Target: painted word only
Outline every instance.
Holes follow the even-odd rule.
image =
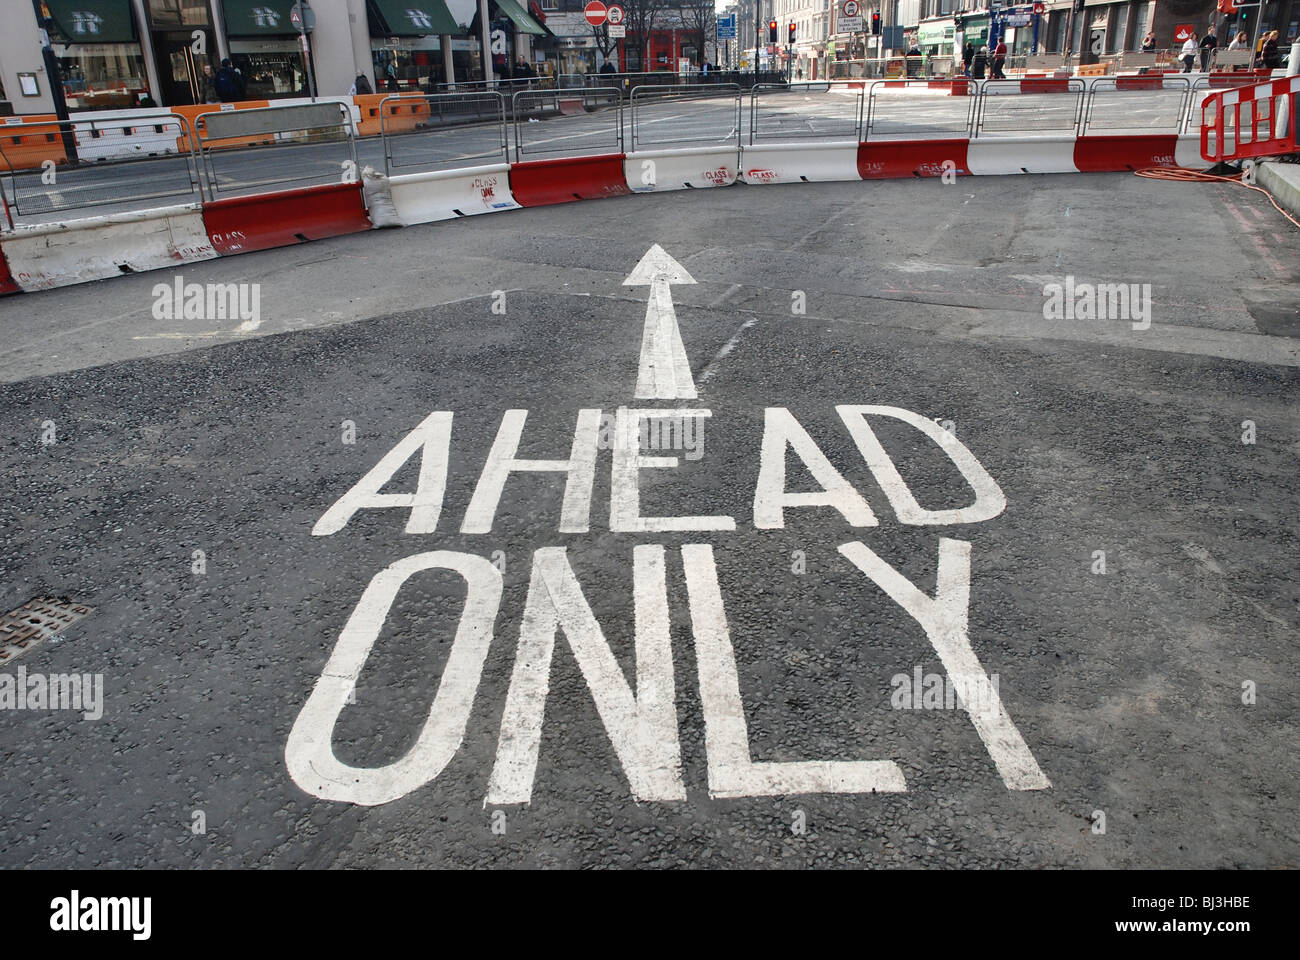
[[[302,790],[319,798],[370,806],[392,802],[436,779],[462,745],[498,614],[503,590],[501,571],[485,558],[464,552],[436,550],[401,559],[377,574],[367,586],[291,731],[284,751],[289,774]],[[650,544],[633,547],[635,688],[629,685],[562,547],[536,549],[485,805],[523,804],[531,801],[557,635],[563,634],[593,699],[634,798],[645,802],[686,800],[679,738],[664,545]],[[685,544],[680,550],[693,635],[704,724],[710,797],[727,798],[818,793],[905,792],[905,776],[895,761],[879,759],[757,762],[752,759],[733,646],[711,544]],[[343,707],[354,701],[357,681],[402,586],[416,574],[431,569],[453,570],[465,581],[466,593],[453,643],[426,719],[413,747],[402,757],[381,767],[355,767],[338,759],[331,741]],[[842,543],[838,552],[921,626],[948,674],[963,692],[963,706],[1009,790],[1041,790],[1050,786],[972,648],[967,627],[970,590],[970,543],[940,538],[935,596],[927,595],[860,541]]]

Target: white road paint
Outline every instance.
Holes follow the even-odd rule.
[[[785,508],[790,507],[828,506],[837,510],[853,527],[877,526],[877,520],[867,503],[857,491],[834,467],[787,408],[771,407],[765,410],[764,429],[760,457],[760,469],[754,492],[753,515],[755,527],[761,529],[782,529],[785,525]],[[821,487],[820,491],[793,493],[785,490],[787,448],[792,449]]]
[[[751,759],[748,734],[733,648],[717,578],[711,544],[687,544],[681,549],[689,600],[705,726],[709,793],[712,798],[725,798],[822,793],[905,792],[906,784],[901,770],[894,761],[833,761],[755,762]]]
[[[929,597],[861,542],[847,542],[837,549],[915,619],[922,626],[1007,787],[1013,790],[1047,789],[1051,786],[1001,702],[998,688],[992,684],[972,648],[968,632],[970,584],[970,542],[940,538],[935,597]]]
[[[642,544],[633,550],[637,693],[632,692],[591,610],[562,547],[547,547],[536,551],[511,682],[502,719],[496,759],[484,805],[530,803],[539,750],[556,634],[562,628],[637,801],[685,800],[686,796],[682,779],[663,546]]]
[[[411,510],[405,530],[409,534],[433,533],[436,528],[446,487],[453,412],[437,411],[432,413],[394,447],[316,522],[312,531],[313,536],[327,536],[342,530],[357,510],[408,506]],[[413,494],[385,493],[380,492],[412,455],[418,452],[422,455],[417,491]]]
[[[511,472],[559,472],[568,474],[559,529],[563,533],[583,533],[588,531],[591,497],[599,437],[601,409],[580,409],[569,460],[533,460],[515,458],[528,411],[518,409],[505,412],[461,526],[461,533],[490,533],[505,483]]]
[[[701,384],[707,381],[713,376],[722,360],[732,352],[739,344],[745,332],[758,322],[759,317],[753,317],[743,323],[737,331],[718,351],[702,373],[700,379]]]
[[[693,418],[711,418],[711,411],[706,409],[649,409],[620,407],[616,413],[615,434],[611,480],[610,527],[612,532],[653,532],[718,530],[733,531],[736,525],[733,517],[721,516],[642,517],[640,513],[639,476],[643,468],[676,468],[679,463],[679,457],[641,456],[639,442],[641,420],[658,417]]]
[[[307,793],[322,799],[372,806],[394,801],[437,777],[461,746],[491,639],[502,593],[502,576],[490,561],[470,554],[436,550],[398,560],[372,579],[352,614],[310,696],[297,717],[286,744],[285,759],[291,778]],[[433,569],[455,570],[467,584],[466,600],[450,653],[424,725],[414,746],[403,757],[381,768],[354,768],[338,760],[331,745],[336,720],[352,696],[361,672],[400,588],[416,573]]]
[[[635,395],[636,399],[696,399],[697,393],[675,314],[670,288],[673,283],[692,284],[697,283],[684,268],[658,245],[654,243],[624,282],[624,286],[650,286]]]
[[[903,524],[932,525],[982,522],[999,515],[1006,508],[1006,498],[999,486],[964,444],[934,421],[902,408],[876,405],[837,405],[837,410],[876,480]],[[921,507],[872,430],[866,418],[871,415],[891,417],[910,424],[934,441],[949,458],[975,492],[975,502],[961,509],[931,510]]]

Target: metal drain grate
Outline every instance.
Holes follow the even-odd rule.
[[[19,608],[0,617],[0,664],[6,663],[39,646],[52,636],[62,631],[91,612],[92,608],[71,602],[66,598],[39,597],[29,601]]]

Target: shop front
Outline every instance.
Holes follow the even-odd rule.
[[[306,72],[309,67],[295,28],[290,20],[291,0],[223,0],[224,17],[232,63],[243,75],[247,98],[268,100],[307,96],[310,92]]]
[[[82,112],[153,104],[140,34],[129,0],[45,0],[43,8],[52,48],[59,64],[64,94],[69,112]]]
[[[951,17],[942,19],[920,22],[917,32],[917,41],[923,53],[930,59],[941,58],[949,61],[954,55],[955,25]]]
[[[367,11],[373,71],[380,92],[433,91],[438,84],[448,82],[442,39],[460,33],[461,29],[441,0],[368,0]],[[454,39],[451,46],[455,76],[474,77],[481,68],[480,58],[466,49],[457,50]],[[465,41],[463,47],[478,46]]]

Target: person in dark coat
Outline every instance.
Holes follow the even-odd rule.
[[[221,66],[215,77],[214,84],[217,94],[222,102],[235,102],[245,98],[245,87],[243,78],[239,71],[235,70],[230,59],[226,58],[221,61]]]
[[[985,71],[987,63],[988,51],[986,46],[981,46],[975,55],[972,62],[971,75],[971,79],[984,79]]]
[[[1200,40],[1200,64],[1202,72],[1208,72],[1210,61],[1214,51],[1217,49],[1217,39],[1212,25],[1207,31],[1206,35]]]
[[[358,73],[355,82],[354,90],[356,95],[369,95],[373,93],[368,77],[363,73]]]
[[[963,72],[966,77],[970,77],[972,65],[975,55],[975,48],[971,42],[967,41],[964,46],[962,52]]]

